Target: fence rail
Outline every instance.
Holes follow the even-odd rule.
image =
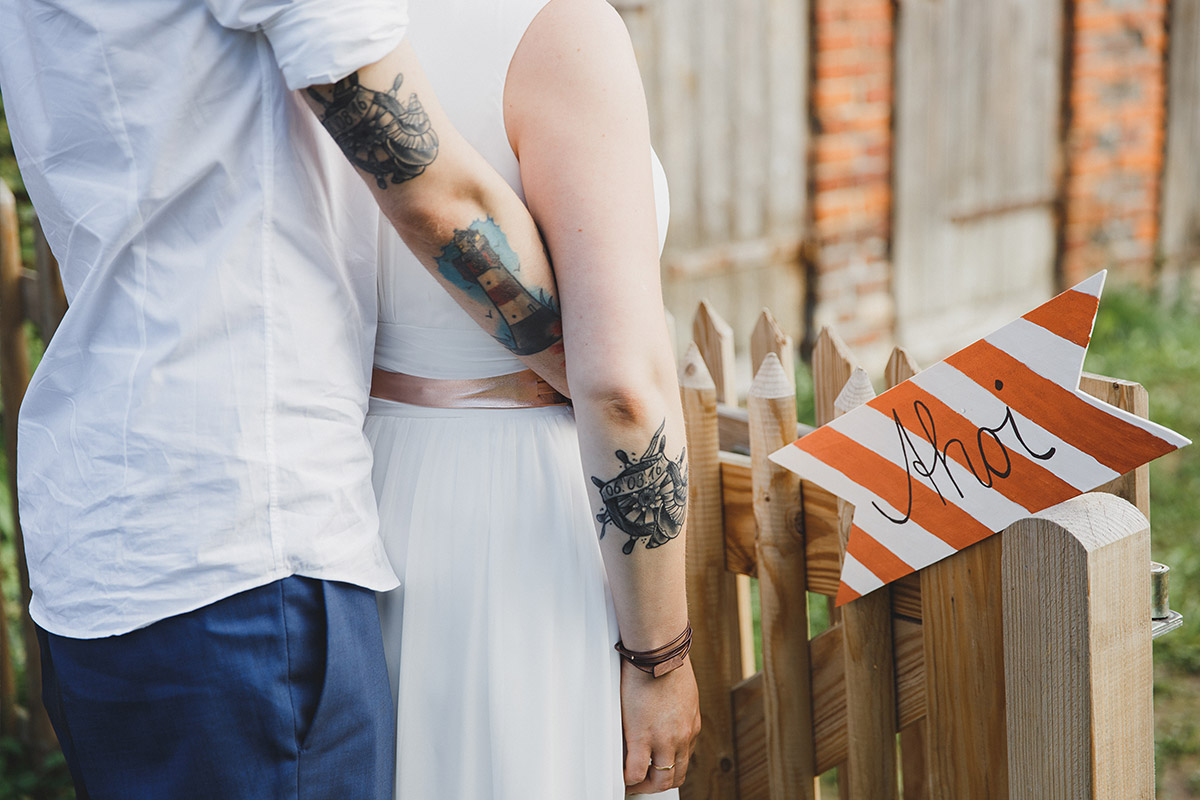
[[[1148,471],[1144,466],[1104,488],[1117,494],[1089,493],[1019,522],[956,555],[831,612],[831,626],[811,637],[809,597],[834,596],[853,509],[846,502],[768,462],[765,455],[797,438],[795,387],[783,365],[793,363],[790,346],[766,310],[755,327],[751,355],[755,373],[744,410],[717,404],[717,387],[706,365],[725,365],[731,332],[707,303],[695,315],[696,336],[680,367],[694,500],[689,525],[689,601],[695,632],[692,658],[700,688],[704,727],[684,791],[685,800],[776,800],[820,797],[819,775],[836,766],[841,798],[887,799],[1148,798],[1154,796]],[[847,346],[826,329],[815,347],[813,369],[817,422],[825,423],[872,396]],[[1146,414],[1146,392],[1138,384],[1085,375],[1084,390],[1135,413]],[[763,670],[747,664],[748,603],[739,601],[738,581],[756,576],[760,597]],[[885,370],[889,386],[916,374],[917,365],[899,348]]]

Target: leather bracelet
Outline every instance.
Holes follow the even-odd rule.
[[[638,669],[657,678],[667,674],[682,665],[690,649],[692,637],[692,627],[689,622],[684,631],[670,643],[659,648],[647,651],[634,651],[624,647],[622,640],[616,643],[615,648],[622,658]]]

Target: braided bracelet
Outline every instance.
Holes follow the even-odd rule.
[[[616,642],[615,648],[622,658],[638,669],[657,678],[667,674],[682,665],[690,649],[692,636],[692,628],[689,622],[683,632],[671,642],[661,648],[645,651],[634,651],[625,647],[621,641]]]

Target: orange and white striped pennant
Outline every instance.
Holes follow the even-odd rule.
[[[1077,388],[1106,273],[1101,272],[970,346],[771,455],[770,459],[855,505],[836,602],[839,606],[998,532],[1019,519],[1087,491],[1190,442],[1177,433],[1091,397]]]

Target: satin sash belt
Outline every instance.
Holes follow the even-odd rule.
[[[437,408],[486,408],[493,409],[538,407],[569,404],[569,400],[530,370],[493,377],[470,379],[443,379],[427,378],[392,372],[376,368],[372,371],[371,397],[415,405]]]

